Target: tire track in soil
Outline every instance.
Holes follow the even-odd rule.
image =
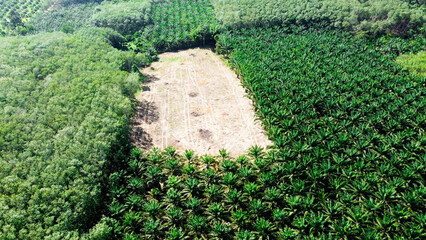
[[[183,91],[182,95],[184,100],[185,112],[186,133],[187,137],[188,136],[190,144],[193,145],[194,145],[194,140],[190,130],[191,128],[191,118],[190,111],[191,113],[190,103],[188,95],[189,94],[188,90],[187,81],[185,81],[183,77],[183,73],[182,73],[186,67],[186,65],[181,72],[180,70],[180,82],[183,82]]]
[[[191,81],[193,86],[196,86],[198,95],[199,100],[200,98],[201,106],[213,112],[215,111],[215,109],[206,99],[206,97],[203,90],[200,86],[195,80],[193,76],[197,76],[197,72],[195,70],[192,66],[188,65],[188,76]],[[213,118],[214,114],[207,113],[207,114],[202,115],[207,117],[205,118],[208,118],[209,122],[208,126],[210,126],[210,129],[201,128],[198,130],[198,134],[202,135],[202,132],[206,130],[213,132],[216,130],[212,128],[217,120]],[[199,139],[198,145],[202,145],[203,144],[202,140],[206,140],[208,139]],[[209,144],[210,146],[210,142],[214,140],[210,139]],[[204,66],[205,68],[205,63]]]
[[[254,145],[258,145],[258,143],[254,129],[252,124],[248,124],[248,120],[246,116],[243,112],[240,106],[243,106],[243,104],[240,97],[236,97],[238,96],[235,86],[233,86],[232,82],[236,80],[234,79],[235,80],[232,79],[235,74],[231,72],[230,74],[229,72],[230,70],[225,67],[223,67],[224,63],[219,61],[213,56],[212,58],[218,67],[223,69],[223,73],[230,84],[230,88],[228,89],[232,89],[232,93],[231,95],[237,103],[239,113],[243,120],[247,128],[250,132],[250,135],[254,141]],[[215,54],[212,52],[208,54]],[[238,84],[240,84],[240,81],[238,81]],[[251,100],[250,103],[252,104]]]

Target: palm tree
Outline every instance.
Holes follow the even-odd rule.
[[[175,157],[177,153],[176,154],[176,149],[174,147],[170,146],[164,149],[167,156],[171,158]]]
[[[198,215],[192,215],[188,220],[188,226],[190,231],[189,234],[190,235],[194,237],[199,236],[204,232],[207,226],[207,221],[205,217]]]
[[[221,159],[224,160],[228,158],[230,156],[228,151],[225,149],[220,149],[219,151],[219,155],[223,158]]]
[[[215,164],[215,160],[211,155],[207,155],[207,154],[203,156],[202,155],[201,160],[202,160],[205,165],[206,163],[206,168],[209,169],[214,162]]]
[[[214,239],[223,239],[223,240],[227,239],[231,239],[231,229],[229,223],[215,222],[211,235],[213,238]]]
[[[167,225],[172,226],[179,226],[183,225],[181,221],[184,215],[181,208],[173,206],[166,211],[164,219],[167,221]]]
[[[237,225],[237,229],[243,229],[249,227],[248,224],[249,218],[250,220],[250,215],[248,212],[241,210],[243,209],[238,209],[236,210],[231,212],[231,218],[236,225]]]
[[[217,221],[220,220],[223,216],[225,212],[225,208],[223,207],[221,203],[213,202],[215,203],[211,203],[208,208],[207,211],[208,218],[206,218],[210,221],[215,220]]]
[[[159,220],[150,219],[144,223],[144,229],[145,237],[148,239],[160,239],[160,237],[162,234],[162,227]]]
[[[237,232],[236,233],[234,239],[239,240],[254,240],[256,239],[255,234],[247,230],[241,230]]]
[[[185,153],[184,154],[186,158],[190,163],[193,158],[194,156],[194,151],[190,150],[185,150]]]
[[[183,193],[186,198],[190,197],[194,197],[201,196],[203,190],[203,186],[197,178],[193,177],[188,177],[190,178],[187,178],[184,184],[184,186]]]
[[[269,221],[263,218],[259,218],[256,222],[254,226],[256,230],[256,233],[261,237],[259,238],[260,240],[267,239],[274,239],[273,236],[273,232],[275,231],[276,227]]]
[[[159,202],[156,200],[150,200],[150,201],[145,203],[144,208],[145,212],[147,212],[151,218],[156,218],[161,217],[158,215],[162,209],[163,206],[161,202]]]
[[[180,228],[172,227],[166,234],[168,240],[181,240],[188,239],[188,236],[185,236],[185,232]]]
[[[199,198],[195,197],[193,198],[189,198],[186,202],[186,208],[190,210],[188,211],[193,214],[195,214],[199,213],[203,210],[202,206],[202,202]]]
[[[221,187],[217,185],[213,184],[209,184],[206,189],[205,192],[205,194],[207,198],[208,202],[220,201],[222,199],[222,195],[223,191]]]
[[[257,158],[263,157],[264,153],[263,150],[265,150],[261,147],[257,145],[255,145],[249,148],[249,153],[247,154],[255,159],[259,159]]]

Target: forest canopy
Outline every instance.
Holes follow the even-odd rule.
[[[253,25],[261,25],[294,24],[309,27],[315,25],[323,25],[355,32],[366,32],[378,34],[390,33],[395,35],[404,34],[411,29],[425,28],[425,6],[419,6],[414,7],[405,1],[397,0],[371,0],[363,1],[317,0],[265,0],[261,1],[255,0],[212,0],[212,3],[215,8],[217,18],[222,22],[224,26],[233,28],[238,27],[245,27]]]
[[[0,232],[0,239],[40,239],[46,237],[53,239],[61,239],[79,236],[79,231],[94,225],[96,213],[101,205],[101,191],[103,175],[107,165],[112,163],[112,153],[122,142],[129,116],[133,113],[129,97],[139,87],[139,76],[122,70],[123,64],[131,54],[122,52],[113,48],[98,37],[89,38],[85,35],[77,34],[72,36],[61,33],[50,33],[18,38],[0,38]]]

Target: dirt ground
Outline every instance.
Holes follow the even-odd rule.
[[[245,153],[253,144],[265,147],[271,144],[259,122],[256,122],[251,100],[247,98],[238,78],[211,50],[197,48],[188,50],[161,54],[158,62],[143,70],[144,75],[150,76],[148,82],[144,84],[142,91],[137,96],[139,104],[134,124],[132,141],[136,146],[146,149],[156,146],[163,149],[168,146],[173,146],[179,150],[191,149],[200,155],[207,154],[217,155],[219,150],[225,148],[234,156]]]

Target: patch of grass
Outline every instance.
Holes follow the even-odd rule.
[[[401,65],[404,68],[410,71],[411,72],[418,74],[422,76],[426,76],[426,51],[422,51],[416,54],[407,54],[401,55],[396,59],[397,63]]]
[[[168,62],[169,63],[179,61],[179,57],[172,57],[174,58],[169,58],[161,60],[161,62]]]

